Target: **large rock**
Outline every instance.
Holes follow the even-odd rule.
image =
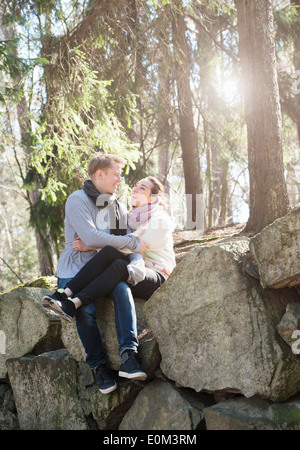
[[[158,343],[162,359],[161,368],[165,375],[185,387],[190,387],[197,391],[205,390],[209,392],[223,391],[241,393],[247,397],[258,395],[276,401],[283,401],[298,392],[300,388],[300,362],[278,335],[276,328],[285,311],[287,303],[295,300],[295,291],[291,289],[264,291],[257,280],[245,275],[243,268],[243,258],[249,250],[249,242],[247,238],[233,238],[224,240],[209,247],[199,247],[190,252],[176,267],[170,277],[145,305],[144,310],[147,321]]]
[[[49,292],[48,290],[37,288],[20,287],[0,296],[0,329],[2,341],[0,356],[0,379],[4,379],[7,375],[6,360],[10,358],[22,356],[29,353],[37,354],[62,347],[62,343],[60,337],[61,323],[57,315],[46,309],[41,305],[41,300],[44,294]]]
[[[116,377],[118,388],[110,394],[103,395],[96,384],[93,373],[86,363],[78,363],[65,349],[45,353],[32,358],[26,357],[7,359],[8,373],[15,401],[19,422],[19,426],[13,409],[14,403],[8,411],[3,411],[3,421],[0,413],[0,429],[10,429],[13,425],[15,430],[18,426],[23,430],[71,430],[102,429],[117,429],[123,417],[145,384],[141,382],[134,382]]]
[[[1,383],[0,386],[0,430],[15,430],[19,429],[19,424],[17,416],[17,413],[14,400],[12,391],[8,384]]]
[[[285,216],[277,220],[265,228],[254,237],[250,239],[250,250],[257,265],[261,283],[264,288],[280,288],[286,286],[292,287],[300,284],[300,205]]]
[[[286,311],[277,327],[278,331],[280,335],[283,339],[292,349],[297,355],[300,351],[297,347],[299,342],[300,333],[299,329],[300,321],[300,302],[298,303],[289,303],[286,308]]]
[[[13,391],[21,430],[83,430],[88,429],[88,425],[78,398],[77,391],[77,362],[70,356],[66,350],[58,350],[52,352],[46,353],[33,358],[14,358],[7,361],[9,377]]]
[[[170,382],[157,379],[150,383],[141,391],[133,404],[122,420],[119,429],[122,430],[194,430],[199,428],[200,424],[204,417],[203,412],[204,405],[207,405],[208,400],[205,394],[197,394],[185,389],[178,389]]]
[[[105,395],[101,394],[97,386],[95,385],[88,387],[87,390],[89,396],[92,416],[101,430],[111,430],[118,429],[120,422],[125,414],[131,406],[140,391],[143,387],[143,383],[135,382],[131,382],[127,380],[116,377],[118,385],[118,388],[109,395]]]
[[[46,294],[53,293],[53,290],[39,288],[19,287],[0,296],[0,380],[5,378],[7,374],[7,369],[5,364],[7,359],[31,354],[36,355],[65,347],[77,362],[85,361],[86,357],[84,349],[77,332],[75,320],[71,324],[63,320],[55,313],[41,305],[42,297]],[[118,370],[120,365],[119,348],[116,331],[114,305],[111,298],[101,298],[96,301],[96,308],[97,320],[109,363],[112,369]],[[160,356],[157,344],[150,332],[143,311],[144,299],[134,299],[137,316],[138,332],[140,336],[140,344],[139,351],[143,368],[151,377],[159,364]]]
[[[300,430],[300,397],[299,395],[283,403],[274,403],[268,400],[256,398],[247,399],[243,398],[238,398],[222,402],[204,409],[204,413],[207,430]]]

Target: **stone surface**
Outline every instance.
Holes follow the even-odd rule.
[[[296,338],[299,338],[300,334],[300,306],[300,302],[298,303],[289,303],[286,308],[286,311],[277,327],[278,331],[280,335],[287,344],[293,349],[296,342]],[[299,331],[299,333],[296,332]]]
[[[177,265],[167,282],[145,303],[144,310],[147,321],[158,343],[161,356],[161,369],[167,377],[185,387],[190,387],[197,391],[218,392],[222,391],[240,393],[247,397],[256,395],[276,401],[283,401],[298,392],[300,388],[300,362],[278,335],[276,328],[285,311],[286,305],[295,299],[296,293],[292,289],[264,291],[257,280],[245,275],[243,268],[243,256],[249,251],[248,238],[233,238],[223,240],[213,246],[194,249]]]
[[[13,391],[21,430],[85,430],[89,428],[78,398],[77,391],[77,363],[64,349],[42,354],[33,358],[14,358],[7,360],[9,378]]]
[[[300,430],[300,396],[298,395],[284,403],[274,403],[267,400],[256,398],[247,399],[243,398],[238,398],[222,402],[204,409],[204,413],[207,430]]]
[[[147,382],[133,382],[117,377],[120,362],[115,325],[113,300],[100,298],[96,303],[97,318],[105,348],[108,352],[110,366],[115,372],[118,389],[108,395],[102,395],[95,383],[93,373],[85,362],[85,354],[74,323],[68,324],[52,312],[41,306],[42,295],[51,291],[37,287],[35,282],[0,295],[0,430],[20,429],[53,430],[98,430],[189,430],[204,429],[244,430],[300,430],[300,332],[299,328],[300,308],[300,289],[295,272],[290,273],[299,262],[299,252],[295,247],[299,233],[299,210],[273,224],[277,234],[270,238],[275,230],[263,230],[265,242],[257,242],[267,251],[272,262],[269,272],[265,257],[255,258],[249,249],[249,239],[244,237],[231,238],[197,247],[182,259],[167,282],[147,301],[135,299],[137,313],[140,345],[139,352],[143,368],[148,374]],[[274,284],[264,281],[275,274],[280,276]],[[285,258],[277,255],[278,247]]]
[[[140,390],[144,387],[144,383],[138,382],[131,382],[125,379],[121,379],[116,376],[116,379],[118,384],[118,388],[110,394],[106,395],[101,394],[97,386],[95,385],[87,388],[91,406],[91,413],[99,428],[103,430],[109,429],[110,430],[118,429],[120,422],[125,414],[131,406],[138,394]]]
[[[119,428],[121,430],[194,430],[200,427],[200,422],[204,419],[203,411],[204,405],[207,400],[206,396],[193,393],[189,390],[175,388],[173,384],[168,381],[155,380],[150,383],[142,390],[129,410],[124,417]]]
[[[250,239],[250,250],[257,265],[261,283],[264,288],[279,288],[287,286],[290,287],[300,284],[300,205],[285,216],[277,220],[265,228],[254,237]]]
[[[43,296],[48,290],[37,288],[20,287],[0,296],[0,328],[2,340],[5,340],[5,345],[1,345],[2,348],[0,354],[0,379],[4,379],[7,375],[6,360],[10,358],[22,356],[28,353],[37,354],[62,347],[62,343],[60,337],[61,324],[56,314],[44,308],[41,304],[41,300]]]
[[[17,413],[14,401],[12,390],[8,384],[1,383],[0,386],[0,430],[14,430],[19,429],[19,424],[17,416]]]

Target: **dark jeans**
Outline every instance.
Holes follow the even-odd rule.
[[[149,298],[151,282],[148,278],[134,286],[129,286],[126,282],[121,281],[116,284],[109,293],[114,302],[116,327],[119,346],[119,355],[126,349],[136,349],[138,346],[136,316],[135,306],[133,296],[143,298]],[[97,324],[95,304],[92,302],[82,306],[76,310],[76,324],[79,336],[86,352],[86,361],[91,368],[95,368],[100,364],[106,362],[106,356],[104,352],[100,332]],[[72,279],[64,279],[60,278],[58,281],[58,288],[63,288],[72,285]],[[100,288],[94,295],[94,299],[104,296]],[[87,263],[84,267],[105,250],[103,248],[98,254]],[[152,283],[152,294],[157,287],[156,283]],[[161,286],[164,280],[158,273],[158,277]],[[143,293],[143,283],[146,288],[146,294]],[[106,249],[104,254],[109,253]],[[150,270],[147,272],[155,272]]]
[[[104,297],[110,293],[118,283],[122,281],[126,282],[128,278],[128,273],[127,266],[129,263],[128,257],[111,246],[105,247],[86,263],[71,281],[65,285],[73,292],[73,297],[78,297],[84,306],[92,302],[97,298]],[[130,285],[133,296],[142,298],[149,299],[156,289],[161,286],[164,280],[163,276],[153,270],[145,268],[146,275],[144,280],[135,286]]]
[[[120,282],[114,289],[111,294],[114,303],[115,313],[115,319],[117,334],[119,345],[119,354],[121,355],[124,350],[129,349],[137,349],[138,345],[137,333],[136,314],[134,300],[129,286],[125,282]],[[99,365],[107,362],[106,356],[104,351],[101,337],[96,318],[96,310],[94,302],[87,305],[84,305],[77,309],[75,314],[77,331],[86,353],[86,361],[90,368],[95,368]],[[67,283],[72,279],[58,278],[58,288],[65,288]]]

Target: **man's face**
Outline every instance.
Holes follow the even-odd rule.
[[[103,170],[98,170],[96,174],[95,184],[98,190],[102,193],[112,194],[116,192],[117,187],[121,180],[121,175],[122,167],[117,163],[113,163],[112,166],[107,169]]]

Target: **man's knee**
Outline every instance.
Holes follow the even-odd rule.
[[[130,288],[127,283],[122,281],[123,282],[119,282],[115,287],[112,292],[114,298],[124,298],[124,296],[129,297],[131,296],[131,292]]]
[[[112,297],[114,302],[115,311],[115,315],[120,318],[125,317],[129,314],[132,316],[136,316],[134,299],[130,289],[126,283],[119,283],[112,293]]]

